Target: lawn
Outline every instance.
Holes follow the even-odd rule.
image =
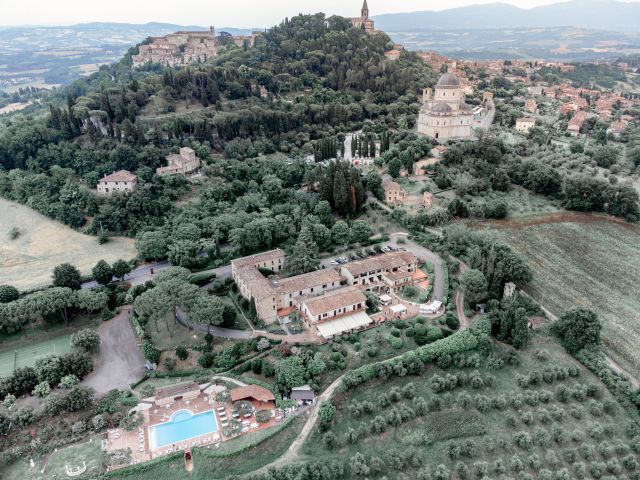
[[[524,222],[508,222],[500,224],[499,234],[527,260],[533,270],[534,278],[526,290],[553,313],[559,315],[571,307],[582,306],[595,310],[603,320],[603,336],[609,352],[624,368],[631,372],[640,372],[640,351],[637,346],[640,339],[640,296],[637,291],[640,280],[640,231],[637,227],[593,216],[576,214],[570,217],[563,215],[553,219],[558,223],[545,223],[545,217]]]
[[[102,436],[94,436],[91,441],[61,449],[53,453],[44,468],[44,473],[41,473],[43,463],[36,462],[35,467],[30,469],[28,458],[25,458],[14,463],[3,472],[3,478],[19,479],[24,480],[53,480],[69,478],[65,471],[65,464],[74,470],[83,466],[83,461],[86,462],[87,471],[77,478],[88,478],[96,476],[103,472],[103,464],[105,457],[101,449],[101,440]]]
[[[638,462],[631,446],[640,452],[640,445],[631,440],[627,428],[631,420],[637,421],[637,413],[630,414],[621,407],[592,374],[574,360],[552,339],[540,338],[517,356],[519,364],[505,362],[502,367],[490,368],[487,359],[470,352],[454,360],[464,359],[467,365],[442,368],[431,365],[419,374],[391,375],[388,380],[376,378],[352,390],[336,394],[333,400],[338,412],[329,429],[334,436],[334,447],[328,447],[325,434],[316,428],[303,447],[305,459],[319,462],[339,460],[351,465],[357,452],[364,455],[362,462],[370,469],[370,478],[490,478],[580,478],[577,473],[583,468],[593,471],[601,469],[622,479],[621,472],[631,475]],[[522,379],[539,376],[539,380],[525,387],[520,386]],[[441,384],[449,376],[448,387],[442,390],[436,386]],[[498,350],[498,357],[506,361],[506,350]],[[346,478],[358,478],[352,473]]]

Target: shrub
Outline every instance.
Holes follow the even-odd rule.
[[[58,385],[59,388],[66,389],[68,390],[72,388],[79,383],[79,380],[77,376],[73,375],[66,375],[60,379],[60,383]]]
[[[166,357],[163,362],[163,363],[165,367],[168,371],[172,371],[176,367],[176,363],[177,363],[175,359],[171,357]]]
[[[50,385],[46,382],[42,382],[37,385],[36,386],[33,391],[33,395],[39,398],[43,398],[50,394],[51,390]]]
[[[268,423],[271,417],[271,411],[269,410],[258,410],[255,414],[256,421],[260,423]]]
[[[183,361],[187,359],[189,354],[189,353],[188,349],[184,346],[178,346],[175,351],[177,358]]]
[[[87,352],[91,351],[95,349],[99,346],[100,342],[100,336],[96,330],[87,328],[79,331],[71,335],[71,346]]]
[[[397,349],[403,348],[402,347],[403,343],[402,339],[394,336],[390,336],[392,337],[389,337],[389,341],[392,348]]]
[[[119,423],[119,427],[126,431],[133,431],[143,423],[144,417],[139,413],[135,413],[130,415],[125,416]]]

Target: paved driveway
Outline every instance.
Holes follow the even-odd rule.
[[[124,310],[114,318],[101,324],[99,332],[101,338],[99,366],[81,383],[96,390],[99,398],[112,389],[127,390],[130,384],[140,379],[145,373],[145,361],[137,342],[136,336],[128,320],[130,314],[128,310]]]

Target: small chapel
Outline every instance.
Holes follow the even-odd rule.
[[[369,19],[369,10],[367,0],[364,1],[361,11],[361,17],[354,17],[350,19],[354,27],[359,28],[364,28],[365,32],[371,33],[375,32],[374,20]]]
[[[460,81],[454,74],[446,73],[440,77],[435,87],[435,93],[429,88],[423,91],[423,104],[420,111],[418,121],[418,132],[439,140],[456,139],[468,139],[472,137],[473,107],[465,103],[464,92]]]

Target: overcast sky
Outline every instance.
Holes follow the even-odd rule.
[[[0,0],[0,25],[37,25],[52,24],[61,25],[99,21],[134,23],[161,22],[189,25],[228,27],[267,27],[280,22],[286,16],[294,16],[300,13],[315,13],[321,11],[328,14],[337,14],[345,16],[357,16],[363,0],[156,0],[111,0],[104,2],[81,0]],[[472,4],[493,3],[498,0],[368,0],[371,15],[422,10],[439,10]],[[529,8],[539,5],[555,3],[559,0],[501,0],[523,8]]]

